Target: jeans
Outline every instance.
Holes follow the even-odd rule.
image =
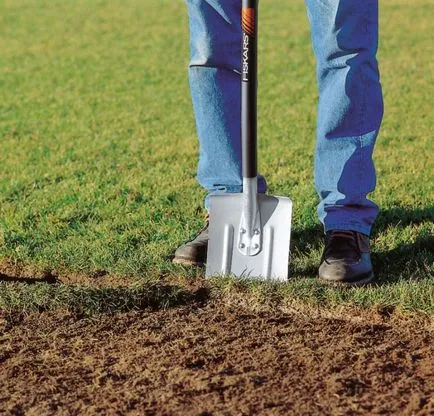
[[[317,80],[319,91],[317,138],[315,150],[315,185],[319,196],[318,215],[326,231],[333,229],[352,230],[369,235],[378,212],[378,206],[367,198],[367,194],[375,189],[376,177],[372,153],[383,115],[383,102],[376,56],[378,40],[378,0],[306,0],[308,15],[311,27],[312,42],[317,64]],[[241,161],[240,108],[241,25],[240,18],[241,0],[187,0],[190,28],[190,51],[189,80],[200,146],[199,153],[198,181],[211,194],[222,192],[242,192]],[[259,175],[259,192],[266,192],[266,180]]]

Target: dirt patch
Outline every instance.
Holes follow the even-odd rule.
[[[333,319],[275,312],[253,312],[212,302],[200,307],[191,305],[167,310],[133,312],[90,319],[77,319],[68,314],[42,313],[16,319],[0,318],[0,413],[21,414],[97,414],[196,415],[243,415],[336,414],[428,415],[434,413],[434,335],[417,321],[408,321],[403,325],[370,321]]]
[[[111,274],[104,270],[96,270],[87,274],[73,273],[69,270],[61,270],[43,269],[26,265],[16,262],[5,260],[0,261],[0,282],[23,283],[31,284],[40,283],[46,283],[50,284],[61,283],[71,285],[79,285],[93,287],[114,287],[130,285],[134,278],[130,279],[124,276],[118,276]]]

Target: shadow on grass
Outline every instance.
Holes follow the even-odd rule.
[[[377,284],[382,285],[392,284],[399,280],[407,280],[415,278],[427,277],[429,273],[433,273],[434,255],[434,236],[422,236],[415,239],[414,243],[402,245],[392,250],[376,252],[372,254],[375,273],[378,277]],[[434,207],[419,208],[412,210],[399,207],[391,209],[380,211],[372,234],[374,238],[381,233],[391,227],[396,226],[403,227],[411,225],[417,225],[427,221],[434,221]],[[294,231],[292,237],[293,243],[301,253],[322,247],[324,240],[323,227],[319,225],[306,229]],[[294,274],[304,277],[317,276],[317,265],[310,264],[296,269]]]
[[[46,285],[47,284],[13,286],[0,284],[0,309],[7,312],[16,312],[22,310],[40,312],[52,310],[66,310],[79,317],[90,316],[103,313],[107,314],[147,309],[152,311],[190,305],[201,306],[205,304],[210,296],[209,290],[202,287],[196,290],[192,291],[180,286],[164,284],[159,282],[153,282],[135,287],[109,287],[99,288],[58,284]]]
[[[83,293],[78,293],[73,297],[69,303],[69,309],[79,314],[110,313],[126,312],[133,310],[140,310],[149,309],[154,311],[158,310],[190,305],[203,305],[208,299],[210,295],[206,288],[200,288],[194,291],[190,291],[183,287],[156,282],[151,284],[140,286],[136,288],[124,287],[84,290]]]
[[[33,285],[39,283],[54,284],[59,283],[58,279],[54,276],[49,276],[41,278],[35,278],[14,276],[10,276],[2,273],[0,273],[0,282],[19,283],[25,283],[31,285]]]
[[[390,209],[380,211],[379,215],[377,219],[372,233],[374,237],[391,226],[398,226],[403,227],[411,225],[418,225],[424,222],[429,221],[434,222],[434,205],[429,207],[410,209],[401,207],[397,207]]]
[[[419,237],[411,244],[404,244],[392,250],[381,252],[376,252],[372,254],[372,259],[377,278],[377,285],[388,285],[400,280],[416,280],[428,277],[434,273],[434,237],[430,236]]]

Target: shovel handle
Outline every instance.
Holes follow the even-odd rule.
[[[258,23],[258,0],[242,0],[242,14],[241,18],[242,26],[242,43],[241,48],[242,52],[241,67],[241,118],[242,172],[243,178],[253,178],[257,177],[257,45]]]

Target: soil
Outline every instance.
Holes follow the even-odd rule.
[[[80,285],[94,287],[115,287],[124,286],[129,280],[124,276],[116,276],[104,270],[97,270],[92,273],[73,273],[69,270],[53,270],[49,269],[43,270],[37,267],[33,267],[11,261],[3,260],[0,261],[0,281],[6,282],[31,284],[38,283],[45,283],[52,284],[59,283],[75,285]]]
[[[332,317],[269,310],[256,312],[214,300],[165,310],[147,310],[88,318],[79,318],[68,313],[43,312],[17,317],[0,315],[0,414],[29,415],[59,414],[158,415],[423,415],[434,415],[434,338],[432,330],[419,319],[396,320],[370,312],[356,317],[350,314]]]

